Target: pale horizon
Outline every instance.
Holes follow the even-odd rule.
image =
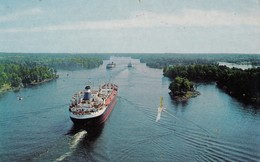
[[[88,52],[89,53],[79,52],[70,52],[72,53],[64,52],[4,52],[0,51],[0,54],[62,54],[75,55],[79,54],[79,55],[83,54],[90,55],[96,55],[94,54],[101,55],[123,55],[121,54],[130,55],[158,55],[156,54],[165,55],[170,55],[168,54],[177,55],[260,55],[260,53],[218,53],[220,52],[216,53],[178,53],[174,52],[170,53],[144,53],[146,52],[140,53],[142,52],[137,53],[121,52],[114,52],[108,53],[110,52],[105,53],[105,52],[94,53]]]
[[[191,2],[187,0],[179,1],[173,1],[167,0],[158,2],[154,0],[139,0],[127,1],[111,0],[104,2],[100,0],[94,1],[88,1],[78,0],[72,1],[66,0],[60,1],[40,0],[18,1],[14,0],[6,1],[0,0],[0,51],[6,53],[105,53],[135,53],[140,54],[155,53],[159,54],[163,53],[188,54],[260,54],[260,0],[254,0],[242,1],[244,0],[216,1],[196,0]]]

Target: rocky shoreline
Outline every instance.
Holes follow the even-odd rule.
[[[169,92],[170,95],[172,99],[176,100],[174,101],[180,101],[178,102],[185,101],[186,101],[191,98],[196,97],[201,94],[199,93],[201,92],[195,91],[187,91],[187,92],[180,94],[175,94],[171,92]]]
[[[40,82],[33,82],[29,84],[23,85],[23,84],[18,87],[11,87],[11,85],[6,85],[0,88],[0,93],[8,92],[9,91],[13,91],[20,90],[20,89],[28,86],[32,86],[42,84],[48,82],[49,82],[58,78],[59,77],[54,77],[56,78],[46,79]]]
[[[36,85],[40,84],[54,80],[58,78],[59,77],[54,77],[56,78],[46,79],[45,80],[38,82],[32,82],[28,85]]]

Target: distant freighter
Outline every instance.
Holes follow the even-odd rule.
[[[132,67],[133,66],[131,62],[129,62],[128,65],[128,67]]]
[[[116,98],[118,91],[118,86],[114,84],[110,83],[108,83],[103,85],[97,90],[91,90],[91,86],[86,86],[84,90],[77,93],[73,95],[69,109],[70,117],[74,124],[82,124],[97,125],[102,123],[105,122],[116,103]]]
[[[108,69],[110,69],[116,67],[116,65],[113,61],[112,63],[108,63],[106,67]]]

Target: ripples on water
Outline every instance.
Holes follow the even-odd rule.
[[[62,71],[59,80],[23,90],[17,93],[11,92],[0,96],[0,110],[2,115],[0,119],[1,128],[0,137],[0,160],[5,161],[259,161],[260,157],[259,117],[260,112],[252,107],[243,105],[216,88],[215,84],[199,85],[200,96],[183,103],[173,102],[168,95],[169,79],[162,77],[162,71],[148,68],[137,60],[131,60],[134,66],[133,68],[126,68],[130,58],[113,58],[117,65],[116,69],[106,70],[105,66],[107,61],[99,68],[95,69],[70,72]],[[67,112],[70,98],[73,93],[83,88],[88,80],[98,82],[109,80],[119,85],[119,91],[118,102],[105,124],[98,128],[75,127],[70,120]],[[160,96],[163,96],[166,110],[161,113],[160,120],[156,123]],[[25,98],[20,102],[15,99],[18,94]]]

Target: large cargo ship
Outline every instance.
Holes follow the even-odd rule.
[[[100,86],[98,90],[91,90],[91,86],[86,86],[85,89],[73,95],[69,109],[70,117],[74,124],[80,124],[97,125],[101,124],[106,121],[106,120],[114,107],[116,103],[116,99],[118,91],[118,86],[114,84],[110,83],[108,83],[101,86]]]

